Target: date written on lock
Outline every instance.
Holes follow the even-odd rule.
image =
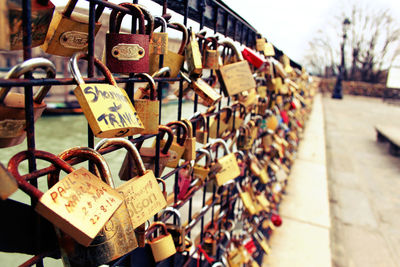
[[[93,239],[103,227],[121,204],[122,200],[119,193],[82,167],[66,176],[46,192],[41,198],[36,207],[36,211],[44,217],[52,221],[58,227],[66,220],[84,233],[79,240],[75,240],[83,245],[88,246]]]

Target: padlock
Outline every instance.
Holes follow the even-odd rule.
[[[263,209],[265,212],[269,213],[270,211],[270,203],[266,197],[264,193],[262,193],[257,195],[256,194],[256,199],[259,204]]]
[[[185,59],[184,55],[185,49],[186,44],[188,40],[188,33],[186,28],[182,23],[173,22],[169,24],[176,26],[178,30],[182,32],[182,37],[179,49],[177,53],[172,51],[169,48],[167,54],[164,55],[163,67],[170,67],[170,77],[173,78],[177,77],[183,64]],[[149,73],[154,73],[161,68],[159,64],[160,59],[159,55],[151,54],[149,60]]]
[[[58,232],[59,241],[63,256],[62,256],[65,266],[68,261],[70,265],[90,266],[96,266],[104,264],[114,260],[134,250],[138,245],[135,235],[134,226],[128,212],[127,203],[127,197],[121,196],[125,200],[113,214],[101,231],[93,240],[87,248],[73,241],[70,236]],[[74,147],[64,151],[57,156],[65,161],[75,158],[86,159],[90,160],[96,164],[98,172],[97,176],[102,177],[101,179],[111,187],[115,188],[111,175],[110,169],[102,156],[91,148],[81,147]],[[59,181],[60,169],[48,175],[49,187],[54,185]],[[104,211],[109,207],[104,205],[99,208]],[[88,204],[90,208],[90,199],[88,199]]]
[[[149,94],[149,99],[135,99],[134,104],[136,110],[139,117],[143,123],[144,129],[141,133],[142,135],[147,134],[158,134],[159,118],[159,113],[160,103],[156,96],[156,91],[154,79],[150,75],[146,73],[135,74],[135,77],[139,77],[144,79],[148,84],[150,93]]]
[[[19,50],[23,49],[23,37],[24,33],[23,28],[23,10],[22,5],[23,1],[13,0],[9,0],[7,1],[2,1],[0,9],[2,15],[0,19],[0,30],[1,34],[0,41],[0,49],[11,50]],[[53,14],[55,7],[51,1],[47,0],[32,0],[31,3],[31,38],[32,42],[31,47],[40,46],[44,42]]]
[[[193,169],[192,163],[191,163],[186,166],[178,170],[178,186],[179,192],[177,195],[177,199],[180,200],[185,200],[190,186],[192,181],[192,177]]]
[[[259,69],[265,67],[266,63],[265,57],[255,52],[251,49],[247,47],[244,47],[244,49],[242,51],[243,58],[246,60],[256,68]]]
[[[144,223],[163,208],[166,206],[166,202],[152,170],[146,170],[139,153],[134,145],[126,139],[120,138],[115,139],[102,139],[96,146],[96,150],[104,149],[110,146],[124,147],[129,153],[135,164],[138,175],[130,177],[129,180],[118,187],[116,189],[124,198],[134,228],[136,228]]]
[[[239,184],[236,184],[236,187],[239,193],[239,195],[247,212],[251,215],[255,215],[257,214],[257,210],[255,206],[254,205],[251,193],[249,192],[247,187],[243,190]]]
[[[258,94],[260,98],[266,98],[267,96],[267,86],[265,85],[258,85],[256,89]]]
[[[17,181],[15,179],[8,171],[6,167],[1,163],[0,164],[0,199],[5,200],[16,191],[17,191],[18,187]]]
[[[224,149],[224,156],[216,159],[211,168],[211,172],[215,169],[220,169],[215,175],[215,179],[218,186],[221,186],[230,181],[234,179],[240,175],[240,171],[235,154],[230,152],[228,147],[225,141],[221,139],[217,139],[211,144],[210,149],[214,148],[218,150],[219,145],[222,145]]]
[[[184,252],[186,248],[185,238],[186,239],[185,227],[182,226],[181,217],[180,211],[176,209],[171,207],[169,207],[165,209],[160,218],[161,220],[168,214],[172,214],[176,220],[176,224],[169,223],[165,223],[166,226],[168,231],[171,235],[175,245],[177,252]]]
[[[213,88],[206,82],[201,78],[190,78],[185,74],[182,72],[180,72],[181,76],[189,83],[189,87],[192,88],[195,93],[203,100],[201,103],[208,107],[216,105],[222,98],[222,96]]]
[[[219,44],[224,46],[233,50],[238,61],[237,62],[221,66],[216,72],[221,86],[221,88],[224,92],[225,96],[232,96],[248,90],[256,88],[256,84],[249,66],[248,62],[244,60],[242,55],[238,49],[233,42],[226,40]]]
[[[293,71],[293,69],[290,64],[290,61],[289,57],[285,54],[284,53],[281,57],[281,61],[284,67],[284,69],[287,74],[291,74]]]
[[[166,166],[171,168],[175,168],[177,167],[182,156],[185,150],[185,142],[188,135],[188,130],[186,126],[183,122],[177,121],[171,121],[173,122],[169,122],[166,126],[168,127],[175,128],[176,133],[177,135],[179,131],[180,132],[179,136],[174,137],[174,139],[169,149],[170,158],[169,159]],[[166,142],[165,140],[161,140],[160,142],[160,146],[164,146]],[[155,147],[155,141],[152,146]]]
[[[264,235],[259,231],[256,231],[253,235],[255,239],[258,243],[265,253],[267,255],[269,255],[271,252],[271,250]]]
[[[239,249],[236,248],[228,252],[228,256],[227,260],[228,260],[229,267],[239,267],[243,266],[243,257],[242,253],[240,253]]]
[[[205,115],[204,114],[200,114],[198,115],[200,119],[196,123],[196,141],[199,143],[203,144],[207,144],[208,140],[208,139],[207,120]],[[200,129],[204,128],[203,129],[203,130]]]
[[[94,63],[106,77],[107,81],[111,84],[85,84],[78,67],[78,59],[88,59],[88,55],[83,53],[76,53],[71,59],[69,65],[70,71],[78,85],[74,92],[93,133],[97,137],[105,138],[129,136],[143,131],[143,125],[125,91],[117,86],[117,83],[105,65],[98,59],[94,57]]]
[[[185,49],[185,58],[187,65],[187,69],[190,77],[198,78],[201,77],[202,73],[202,58],[196,36],[192,28],[190,28],[190,33],[191,31],[189,43],[187,45]]]
[[[217,252],[217,240],[215,236],[211,233],[212,232],[208,230],[204,232],[203,244],[202,246],[204,250],[209,256],[214,257],[216,256]]]
[[[0,89],[0,147],[8,147],[17,145],[23,142],[26,136],[25,113],[25,95],[17,93],[9,92],[12,87],[4,87]],[[54,64],[46,58],[34,58],[25,61],[15,66],[6,74],[5,79],[11,79],[18,78],[28,71],[32,71],[38,68],[45,69],[47,78],[53,78],[56,76],[56,72]],[[34,121],[36,121],[41,115],[46,107],[45,103],[43,100],[51,87],[51,85],[43,85],[38,91],[34,97],[33,102]]]
[[[88,38],[89,18],[80,14],[72,13],[78,0],[69,0],[63,12],[55,11],[48,30],[44,44],[41,47],[45,52],[50,54],[69,57],[78,52],[85,52],[88,47]],[[98,22],[105,6],[99,5],[95,13],[95,36],[101,27],[101,23]]]
[[[160,183],[162,186],[162,190],[161,190],[164,197],[167,202],[167,197],[166,184],[164,180],[160,178],[156,178],[159,185]]]
[[[237,112],[235,111],[233,116],[229,119],[228,125],[228,129],[236,130],[237,129],[243,124],[246,114],[246,107],[242,104],[239,102],[238,102],[231,107],[234,109],[235,109],[239,108],[239,112]]]
[[[106,34],[106,64],[112,73],[134,73],[149,72],[149,45],[150,39],[154,25],[154,22],[152,18],[147,21],[147,25],[145,25],[145,16],[139,6],[129,3],[122,3],[121,6],[128,8],[131,10],[132,19],[139,21],[139,29],[137,34],[121,34],[119,33],[121,26],[122,19],[126,13],[121,13],[115,9],[110,13],[109,28],[109,33]]]
[[[274,57],[275,55],[275,49],[273,45],[269,42],[268,42],[264,44],[264,51],[263,49],[264,56],[269,57]]]
[[[258,52],[262,52],[264,51],[264,47],[266,42],[265,38],[264,38],[259,34],[257,34],[256,45],[256,49]]]
[[[209,37],[204,40],[203,44],[202,55],[202,61],[203,67],[204,69],[208,69],[215,70],[219,68],[219,59],[218,44],[218,40],[214,37]]]
[[[266,97],[263,98],[261,97],[258,98],[257,110],[257,114],[263,116],[264,116],[266,111],[268,108],[268,98]]]
[[[193,127],[191,121],[187,120],[188,119],[183,119],[182,122],[186,125],[188,132],[187,137],[185,141],[185,150],[182,156],[183,159],[187,161],[190,161],[195,159],[196,157],[196,139],[197,138],[193,137]]]
[[[226,106],[220,110],[219,114],[214,117],[213,116],[210,120],[209,133],[209,137],[212,138],[217,138],[223,135],[224,132],[228,129],[229,125],[229,121],[232,115],[232,108],[228,106]],[[217,132],[218,124],[219,124],[218,134]],[[219,115],[219,120],[218,118]]]
[[[238,96],[238,101],[246,107],[246,111],[250,111],[254,108],[252,107],[257,104],[258,96],[256,91],[254,88],[245,92],[239,93]]]
[[[161,27],[161,31],[159,32],[153,32],[150,42],[149,47],[149,51],[150,55],[154,54],[157,55],[163,55],[167,54],[168,50],[168,34],[166,31],[167,27],[167,23],[163,17],[159,16],[154,16],[155,24],[159,23]]]
[[[165,224],[161,222],[153,222],[153,224],[149,227],[147,231],[149,231],[157,227],[161,228],[164,233],[161,233],[158,237],[154,238],[149,237],[148,244],[150,245],[153,255],[155,261],[158,262],[163,260],[175,254],[176,253],[176,249],[173,240],[172,235],[169,233]]]
[[[151,90],[150,92],[151,83],[149,83],[144,88],[142,87],[137,89],[134,94],[134,99],[150,99]],[[151,75],[152,78],[165,77],[169,77],[170,75],[170,68],[168,67],[163,67]],[[158,91],[154,91],[155,94]]]
[[[37,200],[35,211],[73,238],[79,243],[85,246],[89,246],[92,241],[123,202],[118,193],[107,184],[103,182],[84,168],[74,169],[64,161],[49,152],[35,150],[30,152],[23,151],[13,156],[8,163],[8,169],[17,181],[20,189]],[[32,153],[38,159],[42,159],[48,161],[67,172],[69,174],[52,187],[44,194],[26,181],[24,177],[19,174],[18,167],[20,163],[28,158]],[[108,208],[101,210],[101,206]],[[87,201],[91,202],[89,207]]]
[[[245,151],[250,149],[251,147],[249,144],[250,128],[246,125],[242,125],[237,131],[237,137],[233,143],[232,141],[232,146],[235,142],[236,143],[237,149],[240,150]]]
[[[263,168],[261,164],[257,158],[252,153],[248,153],[250,162],[249,166],[252,173],[260,179],[261,183],[266,184],[270,181],[270,178],[265,168]]]
[[[198,149],[197,152],[198,152],[198,156],[196,157],[195,162],[193,168],[193,177],[194,179],[198,179],[203,183],[204,183],[210,171],[211,162],[212,160],[211,155],[209,151],[204,149]],[[203,157],[205,157],[205,162],[204,166],[198,164],[199,160]]]
[[[271,62],[272,61],[275,72],[278,75],[275,77],[279,77],[278,76],[284,79],[287,77],[287,74],[282,63],[273,58],[271,58]]]

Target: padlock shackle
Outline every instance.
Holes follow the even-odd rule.
[[[154,30],[158,28],[160,25],[161,27],[161,32],[165,33],[167,29],[167,23],[165,19],[161,16],[154,16]]]
[[[158,184],[162,184],[162,192],[165,193],[166,193],[166,183],[163,179],[159,178],[156,178]]]
[[[228,123],[230,119],[233,114],[233,111],[231,107],[227,106],[223,107],[220,111],[220,113],[225,112],[227,112],[227,115],[224,120],[225,123]]]
[[[186,119],[182,119],[181,121],[186,125],[188,131],[187,134],[187,138],[193,138],[193,126],[190,120]]]
[[[148,35],[149,35],[149,41],[152,37],[152,33],[153,35],[155,21],[153,16],[147,7],[143,5],[139,4],[137,4],[139,8],[140,8],[144,15],[145,19],[145,21],[147,21],[146,29],[145,34]]]
[[[213,149],[214,147],[216,151],[220,145],[222,145],[224,149],[224,155],[229,155],[227,154],[231,153],[228,147],[228,146],[224,140],[220,138],[216,138],[218,139],[214,139],[214,141],[210,144],[210,148]]]
[[[88,54],[87,54],[83,52],[79,52],[74,54],[71,58],[69,62],[69,69],[73,77],[78,84],[78,85],[82,85],[85,84],[84,80],[78,66],[78,62],[80,59],[87,60],[88,60]],[[94,56],[94,62],[95,66],[99,68],[102,73],[105,77],[108,82],[112,85],[117,86],[117,84],[109,69],[98,59]]]
[[[206,60],[206,51],[208,50],[215,50],[217,53],[218,46],[218,42],[217,38],[213,37],[209,37],[205,39],[204,40],[202,46],[202,62],[205,62]],[[209,44],[211,44],[209,49]]]
[[[59,158],[53,154],[48,152],[39,150],[30,151],[22,151],[13,156],[8,163],[8,171],[13,175],[17,182],[19,188],[29,195],[39,200],[43,194],[40,190],[29,183],[20,175],[18,168],[20,163],[25,160],[29,158],[32,154],[35,158],[44,160],[49,162],[55,165],[63,170],[68,173],[73,172],[75,169],[70,165],[63,160]]]
[[[160,77],[169,77],[170,75],[170,71],[171,71],[170,67],[166,66],[167,67],[164,67],[153,73],[152,76],[153,78]]]
[[[133,76],[136,77],[141,78],[145,80],[147,83],[146,89],[149,88],[150,90],[150,100],[154,101],[157,100],[156,97],[157,93],[156,90],[155,86],[156,87],[154,79],[149,74],[145,73],[137,73]]]
[[[95,176],[100,177],[102,180],[109,185],[114,188],[114,185],[109,167],[100,153],[93,149],[88,147],[84,147],[76,146],[78,147],[73,147],[66,150],[62,152],[57,156],[64,161],[68,161],[74,158],[84,158],[94,163],[97,167]],[[49,188],[55,185],[59,180],[60,173],[60,169],[57,170],[49,174],[48,175],[48,184]]]
[[[160,136],[162,140],[165,134],[167,134],[167,140],[164,146],[161,150],[161,153],[166,154],[168,154],[168,152],[172,144],[174,137],[174,135],[171,128],[167,126],[161,125],[159,125],[158,129],[161,134]]]
[[[182,226],[181,220],[181,216],[180,211],[172,207],[169,207],[165,208],[160,218],[162,221],[167,214],[171,214],[175,216],[173,217],[177,219],[178,228]]]
[[[53,63],[49,60],[45,58],[39,57],[30,59],[18,64],[9,70],[3,79],[11,79],[18,78],[24,74],[35,69],[40,68],[46,71],[46,78],[56,78],[56,69]],[[42,103],[43,100],[47,94],[51,87],[51,85],[45,85],[41,86],[34,97],[33,101],[38,104]],[[13,87],[4,87],[0,89],[0,103],[4,103],[5,98],[11,89]]]
[[[177,22],[173,22],[169,24],[176,26],[178,29],[178,30],[182,32],[182,39],[180,47],[178,51],[179,56],[180,55],[183,55],[185,50],[185,48],[189,38],[188,30],[187,29],[183,24]]]
[[[188,130],[185,124],[181,121],[171,121],[173,122],[169,122],[166,126],[170,127],[171,129],[174,128],[182,128],[180,129],[184,132],[178,136],[177,134],[177,143],[181,146],[183,146],[188,135]]]
[[[71,15],[78,1],[79,0],[69,0],[63,12],[63,16],[70,18]],[[105,6],[103,5],[98,5],[95,12],[95,22],[98,22],[105,8]],[[103,1],[107,1],[109,0],[105,0]]]
[[[150,232],[153,228],[160,227],[164,230],[164,236],[165,236],[169,234],[166,226],[163,222],[157,221],[155,222],[154,222],[147,228],[146,232]],[[149,242],[152,242],[154,240],[150,235],[149,240]],[[154,239],[158,239],[163,236],[159,236],[156,238]]]
[[[206,158],[206,166],[204,167],[209,167],[211,166],[212,158],[211,154],[208,150],[201,148],[196,151],[198,154],[198,155],[195,159],[195,163],[199,161],[201,158],[205,156]]]
[[[129,13],[132,17],[132,19],[139,19],[139,34],[145,34],[146,30],[145,23],[145,18],[144,13],[143,13],[141,8],[135,4],[129,3],[122,3],[118,5],[129,9],[130,9],[130,13]],[[119,11],[120,10],[113,9],[110,15],[109,20],[109,33],[119,33],[119,32],[121,28],[122,21],[124,17],[127,13]]]
[[[97,151],[99,151],[108,147],[113,146],[125,148],[128,152],[134,161],[137,169],[138,176],[144,176],[146,171],[145,167],[138,150],[137,149],[130,141],[124,138],[111,138],[109,139],[103,139],[98,143],[97,144],[94,149]]]
[[[243,56],[238,48],[235,43],[229,40],[225,39],[219,42],[220,46],[221,45],[226,49],[230,48],[234,53],[236,56],[238,61],[242,61],[244,60]]]

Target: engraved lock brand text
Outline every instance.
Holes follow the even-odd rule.
[[[78,49],[82,49],[84,48],[89,44],[87,43],[88,39],[88,34],[83,32],[75,31],[68,31],[63,33],[62,33],[60,37],[60,44],[65,47],[67,48]]]
[[[118,59],[119,60],[139,60],[145,56],[145,49],[139,45],[137,44],[127,44],[121,43],[113,47],[111,52],[112,56]]]

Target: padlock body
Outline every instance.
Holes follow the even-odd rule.
[[[41,47],[45,52],[50,54],[69,57],[73,55],[74,53],[82,51],[87,51],[88,45],[88,29],[89,25],[86,17],[86,21],[82,19],[74,19],[72,14],[72,17],[67,17],[57,11],[53,14],[53,18],[49,27],[44,44]],[[96,35],[102,24],[98,22],[95,25],[95,33]]]
[[[220,115],[219,130],[217,135],[218,121],[216,118],[216,117],[211,118],[209,129],[209,137],[213,138],[217,138],[224,132],[225,132],[229,125],[229,124],[225,122],[225,117],[226,119],[227,113],[226,112],[222,113]],[[228,121],[229,123],[229,120]]]
[[[166,166],[171,168],[175,168],[178,166],[179,162],[179,161],[182,157],[183,154],[185,150],[185,146],[182,146],[177,143],[175,142],[176,141],[172,142],[171,146],[168,152],[169,152],[170,156]],[[164,147],[166,140],[160,140],[160,147]],[[154,148],[155,146],[155,141],[153,144]]]
[[[77,87],[74,91],[74,93],[82,109],[84,114],[87,119],[91,129],[96,137],[107,138],[129,136],[143,131],[143,125],[128,97],[124,89],[108,84],[84,84]]]
[[[150,218],[166,206],[166,201],[161,191],[157,181],[152,170],[147,170],[143,176],[138,176],[133,178],[119,186],[117,190],[120,194],[124,196],[127,207],[132,223],[133,227],[136,228],[147,221]]]
[[[0,199],[5,200],[16,191],[18,190],[18,186],[17,182],[13,176],[9,173],[7,169],[4,165],[0,163]]]
[[[164,55],[168,53],[168,34],[164,32],[153,32],[152,37],[150,41],[149,50],[150,55]]]
[[[251,71],[249,65],[247,61],[240,61],[234,63],[222,66],[216,72],[222,88],[224,92],[225,96],[232,96],[244,91],[247,91],[251,89],[256,88],[256,84]]]
[[[11,50],[19,50],[23,49],[23,26],[22,1],[16,0],[2,0],[7,3],[0,9],[2,16],[0,16],[0,49]],[[35,47],[41,45],[45,40],[48,29],[53,16],[54,6],[50,0],[46,6],[40,4],[35,1],[31,1],[31,7],[32,35],[31,33],[32,41],[31,47]]]
[[[204,251],[210,256],[216,256],[217,248],[216,240],[210,237],[206,237],[204,240],[203,247]]]
[[[206,49],[204,57],[203,66],[204,69],[210,69],[214,70],[218,69],[218,62],[219,54],[217,50],[207,49]]]
[[[199,164],[195,164],[193,168],[193,175],[194,179],[198,179],[197,178],[204,182],[208,175],[210,171],[210,168],[198,165]]]
[[[25,108],[24,110],[25,102],[25,96],[21,94],[9,92],[4,100],[4,103],[0,104],[0,148],[14,146],[19,144],[23,142],[26,136],[25,125]],[[46,107],[46,105],[43,100],[43,102],[39,104],[33,102],[34,114],[34,120],[36,123],[37,120],[42,114]]]
[[[201,130],[196,130],[196,141],[199,143],[203,144],[207,144],[208,132]]]
[[[182,157],[185,161],[190,161],[195,159],[196,157],[196,138],[192,137],[190,138],[186,138],[185,145],[185,149],[183,154]]]
[[[158,262],[163,260],[175,254],[176,253],[176,249],[171,234],[168,233],[167,235],[162,235],[148,242],[150,245],[155,261]]]
[[[201,55],[199,47],[197,40],[191,40],[185,49],[185,53],[188,71],[190,76],[193,76],[200,77],[202,73],[202,66]]]
[[[259,38],[257,39],[256,40],[256,50],[260,52],[264,51],[264,47],[265,43],[266,43],[264,38]]]
[[[206,82],[203,79],[199,78],[193,84],[193,89],[196,94],[204,100],[203,103],[207,106],[212,106],[219,102],[221,100],[222,96],[218,93]]]
[[[163,67],[170,67],[170,76],[171,78],[175,78],[177,77],[182,66],[184,62],[185,58],[184,56],[174,52],[170,51],[168,51],[168,52],[164,57],[163,63]],[[151,54],[149,58],[149,74],[152,74],[159,70],[159,55]]]
[[[159,103],[161,103],[157,100],[140,99],[136,99],[134,103],[137,113],[144,126],[144,130],[140,133],[143,134],[156,134],[158,133],[159,119]]]
[[[128,34],[110,33],[106,33],[106,64],[110,71],[114,73],[140,73],[149,71],[149,35],[139,34]]]
[[[247,211],[252,215],[256,215],[257,213],[257,211],[253,203],[253,201],[249,192],[242,192],[239,194]]]
[[[216,180],[218,186],[221,186],[227,182],[233,179],[234,179],[240,175],[240,169],[238,165],[237,160],[234,154],[233,153],[229,153],[229,154],[222,157],[217,160],[217,166],[218,164],[221,168],[215,176]]]
[[[245,59],[251,64],[258,69],[259,68],[266,64],[266,61],[259,55],[254,52],[250,49],[246,47],[245,47],[243,51],[242,52],[243,58]]]

